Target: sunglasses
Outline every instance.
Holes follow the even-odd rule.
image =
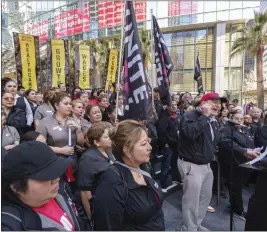
[[[12,97],[5,97],[2,99],[8,101],[9,100],[10,101],[14,101],[14,98]]]

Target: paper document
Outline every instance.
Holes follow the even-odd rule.
[[[267,146],[265,150],[263,153],[262,153],[256,158],[249,162],[250,165],[252,165],[261,160],[267,155]]]

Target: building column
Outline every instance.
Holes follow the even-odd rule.
[[[215,46],[214,53],[213,72],[213,78],[214,88],[215,92],[219,94],[220,95],[224,95],[227,88],[227,86],[224,86],[224,70],[225,50],[225,38],[226,24],[224,23],[217,23],[215,27]]]

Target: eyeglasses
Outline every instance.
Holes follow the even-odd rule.
[[[243,121],[245,119],[243,118],[233,118],[234,120],[239,121]]]
[[[14,101],[14,98],[12,97],[5,97],[2,99],[8,101],[9,100],[10,101]]]

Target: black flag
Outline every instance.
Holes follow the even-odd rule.
[[[201,70],[199,57],[199,53],[198,53],[195,65],[194,74],[194,78],[197,82],[198,91],[199,93],[203,92],[202,78],[201,74]]]
[[[152,116],[152,109],[151,98],[149,95],[149,91],[147,78],[145,69],[142,57],[142,50],[141,43],[139,38],[135,15],[132,1],[126,1],[125,10],[125,16],[126,18],[124,32],[125,30],[124,51],[124,90],[125,110],[124,114],[126,119],[133,119],[146,120]]]
[[[153,32],[154,36],[155,48],[155,59],[157,74],[157,84],[159,89],[160,97],[165,98],[167,98],[168,103],[170,103],[170,96],[169,89],[170,85],[169,76],[174,67],[168,50],[162,34],[161,32],[155,16],[153,14],[153,27],[154,31]]]

